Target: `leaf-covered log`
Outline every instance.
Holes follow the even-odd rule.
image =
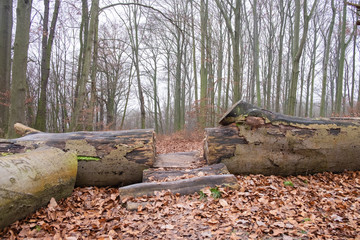
[[[48,203],[53,196],[57,200],[70,196],[73,190],[76,178],[77,170],[77,163],[76,154],[69,152],[66,153],[59,149],[55,148],[41,148],[36,150],[25,153],[4,156],[0,157],[0,228],[5,227],[15,221],[22,218]]]
[[[94,132],[47,133],[33,133],[21,138],[6,140],[4,139],[0,140],[0,153],[20,153],[43,146],[49,146],[58,148],[64,151],[73,151],[77,154],[78,162],[78,172],[76,182],[76,186],[122,186],[142,181],[142,174],[143,170],[152,166],[154,162],[155,154],[154,131],[151,129],[143,130],[114,131]]]
[[[204,131],[206,136],[204,154],[209,164],[223,162],[232,174],[245,174],[286,175],[307,174],[327,171],[336,172],[341,172],[345,170],[360,170],[360,128],[359,119],[313,119],[293,117],[271,112],[240,101],[231,108],[223,117],[220,122],[223,126],[216,128],[209,128]]]

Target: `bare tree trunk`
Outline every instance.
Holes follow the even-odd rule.
[[[257,6],[257,0],[254,0],[253,3],[253,53],[253,78],[255,82],[256,86],[256,88],[257,106],[261,106],[261,100],[260,83],[259,54],[259,36],[258,25]]]
[[[221,105],[223,81],[224,80],[223,75],[223,70],[224,48],[223,50],[224,44],[224,35],[222,29],[223,22],[221,18],[220,17],[219,22],[220,27],[219,40],[217,55],[218,56],[217,67],[217,113],[218,116],[221,112]]]
[[[94,29],[94,37],[93,42],[94,48],[92,60],[91,75],[91,91],[90,104],[90,108],[89,110],[90,112],[87,125],[87,130],[91,131],[95,129],[94,121],[95,115],[95,108],[97,100],[96,89],[96,81],[98,54],[98,36],[99,14],[96,14],[96,17]]]
[[[178,131],[181,130],[181,92],[182,88],[181,83],[181,72],[182,54],[183,56],[182,49],[182,43],[181,34],[179,29],[177,29],[176,40],[176,46],[177,50],[176,55],[176,65],[175,82],[174,107],[174,131]]]
[[[193,65],[194,83],[194,88],[195,98],[194,100],[195,104],[195,108],[197,121],[199,121],[198,110],[199,110],[198,95],[198,82],[197,73],[196,54],[195,28],[194,19],[195,17],[193,9],[193,1],[190,1],[191,9],[191,15],[192,13],[191,21],[191,25],[192,43],[192,57]]]
[[[340,39],[340,46],[339,44],[340,53],[338,73],[338,76],[336,82],[336,86],[335,107],[335,113],[340,115],[342,102],[343,94],[343,81],[344,69],[345,55],[346,45],[345,40],[346,22],[346,18],[347,12],[346,3],[344,0],[343,12],[342,19],[342,23]]]
[[[32,0],[25,1],[21,0],[18,0],[17,11],[17,19],[15,40],[14,47],[14,52],[12,72],[12,80],[10,98],[10,106],[8,130],[7,137],[11,138],[16,136],[12,126],[17,122],[25,123],[26,119],[25,113],[26,111],[25,99],[26,97],[26,84],[27,62],[29,39],[30,23]]]
[[[333,31],[335,21],[336,13],[336,9],[334,4],[334,0],[331,0],[332,16],[332,17],[327,35],[327,37],[324,48],[325,48],[325,54],[323,62],[322,73],[323,74],[322,81],[321,103],[320,108],[320,116],[324,117],[326,114],[326,105],[325,107],[326,92],[328,69],[329,58],[331,45],[331,38]]]
[[[235,103],[242,98],[242,93],[241,79],[240,68],[240,42],[241,16],[240,11],[241,13],[241,8],[242,0],[236,0],[235,4],[235,8],[232,7],[233,4],[230,6],[234,12],[235,17],[234,22],[234,28],[231,22],[231,18],[227,12],[226,14],[224,7],[220,1],[221,0],[216,0],[216,5],[220,10],[223,17],[224,17],[227,28],[232,40],[233,60],[233,97],[232,102]]]
[[[207,78],[206,57],[206,51],[205,47],[206,43],[208,15],[207,12],[207,0],[201,0],[200,10],[201,24],[201,44],[200,42],[201,48],[201,65],[200,76],[201,80],[200,93],[200,125],[201,127],[205,127],[207,119],[206,118],[206,112],[207,86]]]
[[[0,136],[4,136],[7,131],[8,127],[9,107],[10,80],[11,66],[11,52],[12,30],[12,24],[13,18],[12,14],[13,8],[13,0],[4,0],[0,2],[0,114]]]
[[[84,62],[81,73],[81,76],[77,83],[78,89],[78,98],[75,103],[74,110],[71,117],[70,130],[72,131],[76,129],[79,130],[82,128],[80,124],[79,118],[83,109],[85,103],[86,97],[86,87],[90,71],[91,63],[91,59],[93,41],[96,21],[97,16],[99,9],[99,0],[93,0],[90,12],[90,21],[89,32],[87,38],[84,54]]]
[[[309,15],[307,13],[307,0],[304,1],[303,11],[304,19],[304,24],[302,37],[300,42],[300,11],[301,9],[300,0],[296,0],[295,3],[296,6],[295,11],[295,19],[294,32],[293,49],[292,72],[291,82],[289,94],[289,104],[287,113],[291,115],[295,115],[296,105],[296,98],[297,92],[298,78],[300,70],[300,60],[306,40],[308,31],[308,25],[312,15],[315,9],[317,4],[317,0],[314,1],[312,8]]]
[[[47,90],[50,71],[50,64],[51,54],[54,37],[55,30],[59,11],[60,4],[60,0],[55,0],[55,6],[51,23],[50,30],[48,29],[49,13],[49,0],[44,0],[44,14],[43,23],[42,46],[41,69],[40,97],[38,101],[38,107],[35,122],[35,128],[41,131],[46,131],[47,105],[47,98],[48,92]]]

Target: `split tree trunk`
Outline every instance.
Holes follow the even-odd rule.
[[[59,149],[53,148],[42,148],[30,152],[0,157],[0,229],[5,227],[13,222],[26,216],[41,207],[47,205],[53,196],[56,200],[70,196],[74,187],[77,171],[77,160],[75,154],[69,152],[65,153]]]
[[[49,146],[58,148],[65,151],[73,151],[77,154],[78,162],[78,172],[76,182],[76,186],[122,186],[142,181],[142,174],[143,170],[152,166],[155,158],[155,151],[154,130],[145,130],[112,131],[100,132],[81,132],[59,133],[34,133],[21,138],[6,140],[0,140],[0,153],[21,153],[25,152],[29,149],[35,149],[44,146]]]
[[[215,128],[209,128],[204,131],[206,136],[204,154],[209,164],[223,162],[232,174],[292,175],[303,174],[309,174],[326,171],[337,172],[348,170],[360,170],[360,157],[360,123],[359,119],[312,119],[292,117],[271,112],[240,101],[231,108],[223,117],[219,123],[226,126]]]

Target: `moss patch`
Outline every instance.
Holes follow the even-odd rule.
[[[98,161],[102,159],[99,157],[84,156],[77,156],[77,160],[80,161]]]

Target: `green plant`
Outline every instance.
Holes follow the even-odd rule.
[[[295,187],[294,186],[294,184],[290,181],[284,181],[284,185],[287,186]]]
[[[219,189],[217,188],[219,187],[213,187],[215,188],[210,188],[211,196],[216,199],[221,198],[221,193]]]
[[[206,200],[207,198],[206,194],[202,191],[199,192],[200,198],[200,200]]]
[[[12,155],[14,153],[1,153],[1,156],[5,156]]]
[[[42,230],[41,226],[37,225],[36,225],[30,229],[33,229],[31,230],[35,229],[37,231],[41,231]]]
[[[305,218],[304,217],[303,222],[311,221],[311,219],[309,218]]]

